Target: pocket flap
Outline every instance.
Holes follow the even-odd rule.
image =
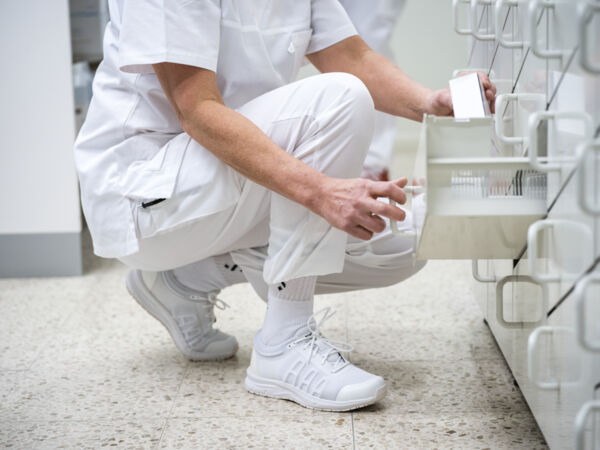
[[[138,161],[131,164],[125,173],[121,181],[121,191],[124,196],[136,200],[156,198],[169,198],[172,196],[177,178],[187,146],[183,146],[175,145],[171,146],[169,142],[160,149],[151,159],[144,161]]]

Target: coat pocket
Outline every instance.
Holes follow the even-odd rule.
[[[235,205],[239,200],[245,179],[186,134],[171,141],[165,158],[169,158],[174,149],[184,149],[175,172],[169,171],[170,178],[163,183],[158,180],[148,184],[149,190],[144,192],[142,185],[135,193],[136,197],[129,196],[135,202],[134,219],[139,237],[144,238],[171,231],[207,216],[220,212]],[[146,174],[152,175],[152,171],[147,169]]]

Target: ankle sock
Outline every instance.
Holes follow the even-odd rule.
[[[298,279],[269,286],[267,310],[260,334],[260,341],[267,346],[273,346],[281,344],[294,335],[298,329],[305,326],[308,320],[313,313],[313,302],[316,277],[304,277]]]
[[[234,263],[229,254],[225,254],[208,258],[173,270],[173,274],[178,281],[188,288],[201,292],[209,292],[222,289],[228,286],[247,281],[240,267]]]

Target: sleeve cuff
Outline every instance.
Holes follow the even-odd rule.
[[[131,54],[122,54],[119,63],[119,69],[124,72],[129,73],[138,73],[142,74],[155,72],[151,65],[166,62],[187,65],[207,69],[216,72],[217,64],[216,58],[208,58],[195,55],[164,52],[160,53],[147,55]]]
[[[345,26],[324,34],[317,35],[312,38],[309,46],[306,52],[308,54],[314,53],[331,46],[347,38],[358,34],[354,26],[350,24]]]

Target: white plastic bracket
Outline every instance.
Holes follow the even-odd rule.
[[[471,0],[470,7],[471,21],[472,33],[473,37],[479,40],[484,41],[493,41],[496,37],[495,33],[481,33],[478,24],[479,22],[477,14],[478,10],[478,6],[489,6],[493,4],[493,0]]]
[[[560,163],[555,163],[549,162],[541,164],[540,160],[538,148],[537,129],[540,122],[550,120],[573,119],[582,121],[584,125],[584,138],[589,138],[593,131],[593,123],[589,114],[579,111],[539,111],[534,113],[530,116],[528,121],[529,141],[529,157],[530,165],[536,170],[545,173],[561,170],[562,166]]]
[[[474,279],[479,282],[484,283],[494,283],[497,281],[495,277],[484,277],[479,274],[478,265],[478,260],[474,259],[473,261],[472,259],[472,274]]]
[[[507,40],[506,36],[503,32],[502,12],[504,8],[514,7],[518,6],[518,0],[497,0],[495,6],[494,11],[495,33],[495,39],[502,47],[507,48],[524,48],[524,42],[520,41],[511,41]]]
[[[536,56],[546,59],[562,58],[572,50],[556,50],[542,49],[539,44],[537,33],[537,26],[539,14],[542,9],[554,9],[556,5],[556,0],[532,0],[529,6],[529,15],[528,13],[531,47],[531,49]]]
[[[600,414],[600,400],[586,402],[581,408],[576,416],[575,421],[575,450],[583,450],[586,448],[585,443],[585,432],[586,424],[591,414]]]
[[[510,275],[501,279],[496,286],[496,314],[498,323],[503,327],[509,329],[514,329],[531,328],[545,324],[545,313],[548,308],[548,299],[547,292],[545,285],[541,285],[535,281],[532,277],[520,275]],[[542,289],[542,306],[541,304],[542,317],[537,321],[521,321],[509,322],[505,320],[504,309],[504,303],[503,292],[505,284],[509,282],[536,284]]]
[[[528,356],[527,361],[528,377],[533,384],[540,389],[545,390],[554,390],[559,389],[560,383],[558,380],[554,381],[542,381],[538,380],[535,374],[535,353],[538,346],[539,337],[544,335],[552,337],[556,328],[549,326],[543,326],[535,329],[528,338]]]
[[[390,219],[390,227],[393,233],[394,234],[399,236],[410,237],[415,238],[417,234],[415,230],[400,230],[397,221]],[[405,186],[403,189],[406,194],[420,194],[424,192],[424,188],[421,186]],[[393,206],[397,206],[397,203],[393,200],[389,198],[389,203]]]
[[[600,2],[587,0],[579,11],[578,18],[579,42],[580,49],[579,53],[580,65],[587,71],[594,74],[600,74],[600,65],[593,63],[590,58],[591,52],[590,43],[588,39],[588,28],[593,19],[594,14],[600,13]]]
[[[545,283],[558,282],[561,280],[561,276],[557,274],[542,274],[538,273],[537,268],[536,261],[538,257],[538,236],[540,232],[547,229],[551,229],[557,226],[568,226],[573,228],[575,233],[579,235],[585,235],[588,243],[592,241],[592,233],[588,226],[582,223],[567,220],[555,219],[545,219],[536,222],[529,227],[527,240],[528,252],[528,263],[530,276],[538,283]],[[563,274],[563,276],[568,276],[574,274]]]
[[[600,138],[593,141],[589,141],[581,145],[578,152],[580,155],[580,171],[578,179],[578,201],[581,208],[584,211],[588,214],[594,216],[600,216],[600,205],[594,205],[590,200],[589,193],[586,191],[588,182],[586,172],[586,162],[588,157],[592,151],[598,152],[600,158]],[[597,175],[595,170],[593,173]]]
[[[574,292],[577,316],[577,330],[578,340],[581,346],[585,349],[592,352],[600,352],[600,342],[590,342],[586,336],[586,323],[585,319],[587,295],[586,295],[590,284],[600,284],[600,274],[592,274],[587,275],[578,282]]]
[[[517,144],[526,144],[527,138],[526,136],[518,136],[510,137],[506,136],[504,131],[503,112],[505,106],[511,101],[535,101],[539,103],[540,109],[544,107],[545,97],[543,94],[526,93],[514,93],[512,94],[501,94],[496,98],[495,107],[496,112],[494,117],[495,123],[495,131],[498,138],[503,143],[516,145]]]
[[[470,5],[470,0],[453,0],[452,4],[453,16],[453,21],[454,29],[457,34],[464,35],[472,35],[472,28],[459,28],[459,4],[466,4]]]

